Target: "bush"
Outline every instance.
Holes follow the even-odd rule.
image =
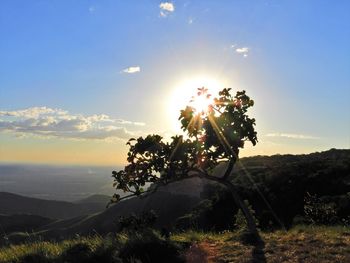
[[[51,262],[47,259],[47,257],[41,253],[32,253],[34,254],[29,254],[23,257],[20,261],[20,262],[27,263],[47,263]]]
[[[153,232],[147,232],[149,233],[136,234],[128,240],[120,250],[119,256],[124,262],[131,263],[139,260],[143,263],[155,263],[159,262],[176,263],[180,263],[185,262],[181,256],[179,251],[183,250],[180,246],[171,241],[162,239],[157,235]]]
[[[321,198],[319,198],[315,195],[309,194],[311,193],[306,193],[306,195],[304,201],[305,201],[304,208],[305,217],[308,222],[314,224],[323,224],[328,225],[337,223],[337,221],[339,221],[337,216],[336,205],[335,203],[328,203],[324,202]]]
[[[92,251],[90,247],[86,244],[82,243],[79,243],[70,247],[66,250],[63,253],[61,257],[63,259],[61,260],[68,263],[81,262],[86,262],[90,257],[92,253]]]
[[[233,200],[231,193],[221,188],[214,186],[206,186],[204,193],[201,194],[202,197],[212,196],[210,199],[206,199],[202,201],[189,213],[177,219],[175,226],[180,230],[184,230],[193,229],[203,231],[221,231],[233,229],[234,225],[234,217],[238,209]]]
[[[145,229],[153,227],[156,221],[158,216],[156,214],[152,209],[151,211],[147,211],[143,212],[139,215],[131,214],[133,215],[127,216],[123,216],[119,217],[118,224],[120,231],[133,232],[142,231]]]

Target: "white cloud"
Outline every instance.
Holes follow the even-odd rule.
[[[188,24],[193,24],[193,23],[195,19],[191,17],[188,19]]]
[[[160,8],[161,9],[169,12],[173,12],[175,11],[175,7],[173,3],[169,2],[162,2],[162,4],[161,2],[159,6]]]
[[[311,136],[307,135],[300,134],[284,133],[270,133],[265,135],[268,137],[279,137],[283,138],[298,139],[309,139],[313,140],[316,139],[320,139],[320,137]]]
[[[128,125],[129,127],[138,126],[142,126],[146,124],[139,122],[133,122],[120,119],[114,119],[105,114],[96,114],[88,116],[71,114],[67,111],[45,107],[33,107],[27,109],[12,111],[0,111],[0,132],[7,132],[12,133],[16,136],[33,135],[44,137],[53,137],[73,139],[94,139],[99,140],[115,138],[116,139],[127,139],[135,135],[134,133],[128,130],[123,126]]]
[[[230,49],[233,49],[236,53],[241,55],[246,58],[247,56],[248,58],[248,53],[250,52],[250,48],[246,47],[240,47],[236,44],[235,43],[230,45]]]
[[[141,68],[138,66],[133,66],[129,67],[123,70],[122,72],[125,73],[131,74],[135,73],[140,72]]]
[[[243,47],[239,48],[236,48],[235,51],[240,54],[247,54],[249,52],[249,48],[247,47]]]
[[[161,17],[165,17],[170,13],[174,12],[175,11],[175,7],[173,3],[169,2],[163,2],[159,4],[160,11],[160,15]]]

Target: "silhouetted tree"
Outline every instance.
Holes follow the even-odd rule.
[[[173,136],[170,141],[166,141],[159,135],[150,135],[136,139],[132,138],[127,143],[129,150],[127,160],[129,164],[122,170],[112,172],[115,188],[132,194],[122,197],[116,193],[110,202],[116,202],[132,196],[139,196],[156,191],[158,187],[177,181],[194,177],[203,178],[214,181],[227,187],[236,203],[241,209],[246,219],[249,230],[255,234],[257,230],[254,219],[249,210],[238,194],[235,187],[231,182],[229,177],[238,158],[239,149],[244,147],[245,141],[250,141],[254,146],[257,142],[257,134],[254,128],[255,119],[247,117],[247,110],[255,104],[244,91],[239,91],[234,96],[230,93],[230,89],[224,89],[219,92],[218,97],[213,99],[211,104],[208,104],[207,108],[199,112],[191,103],[195,103],[197,99],[208,100],[211,96],[205,87],[198,89],[197,96],[194,96],[188,106],[180,112],[179,122],[181,121],[182,129],[188,134],[184,136]],[[213,170],[221,163],[226,163],[225,170],[221,176],[214,175]],[[152,187],[145,189],[146,183],[153,183]]]

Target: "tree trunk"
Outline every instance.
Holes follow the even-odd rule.
[[[252,214],[249,209],[245,203],[241,198],[237,192],[236,188],[228,179],[230,174],[232,173],[235,161],[231,160],[230,159],[227,166],[224,174],[221,178],[220,183],[224,184],[229,189],[236,204],[242,210],[243,214],[245,217],[249,231],[253,233],[257,233],[257,230],[255,221]]]
[[[236,204],[237,204],[242,211],[244,215],[247,222],[247,225],[250,232],[256,234],[258,233],[257,230],[256,224],[253,216],[248,207],[245,203],[241,198],[237,192],[235,186],[230,182],[226,180],[222,180],[221,183],[228,187]]]

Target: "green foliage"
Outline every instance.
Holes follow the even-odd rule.
[[[120,250],[119,255],[123,262],[128,263],[136,262],[134,260],[138,260],[143,263],[165,262],[174,263],[180,263],[185,262],[180,254],[182,247],[174,242],[167,240],[162,239],[160,236],[153,232],[147,232],[147,234],[136,234],[132,235]]]
[[[265,228],[269,228],[271,221],[274,227],[280,226],[266,206],[256,188],[258,188],[271,206],[272,210],[287,228],[291,226],[294,218],[298,216],[295,220],[301,222],[304,220],[299,217],[304,215],[305,196],[307,192],[317,196],[318,199],[328,206],[332,207],[338,218],[336,224],[350,216],[350,187],[349,183],[350,177],[350,150],[338,150],[333,149],[323,152],[318,152],[306,155],[286,155],[260,156],[245,158],[241,159],[241,163],[245,170],[245,174],[238,168],[234,177],[234,182],[241,189],[240,194],[250,201],[255,211],[261,227]],[[256,183],[256,187],[252,187],[251,181],[245,176],[246,172]]]
[[[114,179],[114,187],[137,196],[150,191],[145,189],[146,183],[158,183],[158,185],[165,184],[193,176],[204,176],[209,177],[212,170],[219,162],[228,161],[234,164],[238,157],[239,149],[244,147],[244,141],[250,141],[254,146],[257,142],[256,132],[254,128],[255,120],[248,117],[247,110],[255,104],[244,91],[237,92],[235,96],[231,95],[230,89],[223,89],[208,108],[207,112],[196,112],[196,109],[190,106],[181,111],[179,119],[182,125],[182,129],[187,133],[187,137],[181,136],[173,136],[169,142],[164,141],[162,137],[158,135],[147,135],[146,137],[132,138],[128,141],[129,150],[127,159],[128,164],[124,169],[117,172],[113,170],[112,175]],[[211,97],[205,88],[199,88],[197,96]],[[115,194],[111,201],[116,202],[121,200],[120,195]]]
[[[323,201],[318,197],[309,193],[306,193],[305,198],[304,210],[305,216],[308,222],[314,224],[327,224],[325,225],[333,224],[337,222],[337,218],[336,205],[335,203],[327,203]]]
[[[296,224],[309,224],[313,222],[332,224],[349,225],[350,219],[350,150],[333,150],[305,155],[289,155],[259,156],[242,158],[230,178],[237,187],[239,195],[248,200],[261,229],[268,230],[281,228],[281,224],[277,221],[276,217],[288,228]],[[198,227],[198,215],[210,215],[212,209],[212,197],[217,195],[218,189],[213,188],[201,197],[210,200],[204,202],[199,213],[195,210],[181,219],[181,226]],[[307,192],[313,193],[319,200],[316,207],[319,215],[314,215],[314,220],[309,220],[304,216],[305,196]],[[232,202],[224,202],[217,200],[225,206],[220,208],[223,212],[233,208]],[[246,225],[243,214],[238,210],[239,225]],[[204,229],[213,230],[211,222],[207,220],[204,227],[200,225]],[[267,207],[260,194],[265,197],[271,208]],[[326,221],[324,214],[329,218]],[[256,182],[253,186],[251,180]]]
[[[242,231],[247,229],[247,223],[243,214],[241,210],[238,210],[238,211],[235,217],[235,227],[238,229]],[[256,225],[260,224],[255,216],[255,212],[252,207],[248,202],[247,200],[244,200],[247,206],[254,218]]]
[[[254,146],[257,142],[256,132],[254,128],[255,120],[248,117],[247,113],[248,109],[254,105],[254,101],[250,99],[250,97],[246,95],[245,91],[237,92],[235,96],[231,96],[230,89],[224,89],[219,92],[219,97],[214,99],[214,103],[210,105],[207,112],[196,113],[196,109],[190,106],[181,111],[179,119],[182,125],[182,129],[187,132],[190,138],[196,138],[201,155],[200,156],[204,168],[214,168],[220,160],[237,160],[239,149],[244,147],[244,141],[249,140]],[[208,96],[208,90],[204,88],[200,88],[197,96]]]
[[[204,231],[223,231],[233,229],[234,225],[234,217],[237,212],[238,208],[234,203],[231,193],[222,187],[218,187],[218,185],[206,185],[201,195],[202,197],[206,197],[208,198],[199,203],[191,212],[177,219],[175,224],[177,229],[186,230],[192,229]]]
[[[151,211],[147,211],[143,212],[138,216],[134,214],[133,214],[129,216],[123,216],[119,218],[118,223],[120,231],[133,232],[144,231],[144,230],[152,227],[156,221],[157,217],[156,213],[152,210]]]

